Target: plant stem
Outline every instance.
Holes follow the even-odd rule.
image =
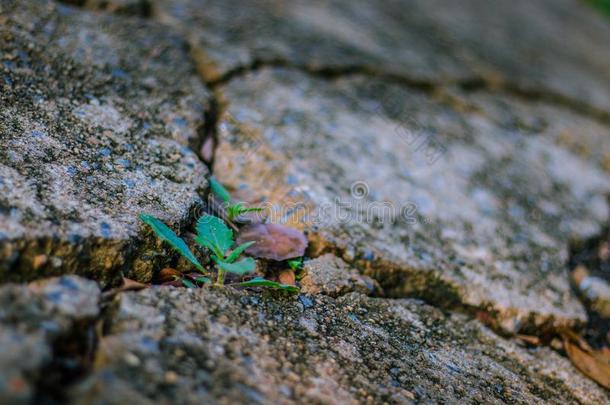
[[[225,275],[225,271],[223,270],[218,267],[218,273],[216,285],[222,286],[224,283]]]

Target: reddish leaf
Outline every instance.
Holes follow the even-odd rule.
[[[292,269],[288,269],[280,272],[278,276],[278,280],[281,284],[288,285],[296,285],[295,275],[293,270]]]
[[[181,277],[182,273],[175,269],[171,268],[163,268],[159,273],[157,277],[159,283],[163,284],[174,281],[177,277]]]
[[[127,278],[123,277],[123,283],[122,287],[120,287],[121,291],[135,291],[147,288],[150,286],[147,284],[141,283],[137,281]]]
[[[539,346],[541,343],[540,338],[533,336],[529,335],[517,334],[516,337],[530,345],[535,346]]]
[[[296,229],[282,225],[276,224],[255,224],[245,226],[241,229],[236,242],[240,244],[252,241],[257,242],[252,246],[245,251],[250,255],[256,257],[280,261],[303,256],[307,245],[307,240],[302,232]]]
[[[572,362],[579,370],[605,388],[610,389],[610,359],[605,355],[603,351],[597,351],[593,350],[580,338],[567,333],[562,333],[564,346],[569,358]]]

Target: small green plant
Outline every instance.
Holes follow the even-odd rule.
[[[246,207],[243,202],[231,203],[231,196],[227,189],[219,182],[213,177],[210,177],[209,181],[210,187],[213,193],[226,204],[226,210],[229,220],[232,221],[236,218],[243,214],[250,212],[260,212],[265,209],[261,207]]]
[[[253,272],[256,266],[253,258],[247,258],[237,261],[240,256],[246,249],[254,244],[254,242],[247,242],[232,249],[235,243],[233,237],[233,232],[220,218],[209,215],[204,215],[198,220],[196,228],[197,232],[196,242],[200,245],[209,249],[213,254],[211,256],[218,268],[217,285],[223,285],[226,271],[241,275]]]
[[[297,281],[299,281],[304,277],[306,273],[303,268],[304,262],[304,258],[302,257],[298,257],[300,258],[291,259],[287,261],[288,266],[294,271],[295,277]]]
[[[238,260],[244,251],[256,242],[247,242],[236,247],[232,231],[220,218],[210,215],[204,215],[198,221],[196,227],[197,235],[195,239],[196,243],[210,250],[212,254],[211,256],[217,267],[218,272],[216,284],[223,286],[226,272],[242,275],[254,272],[256,265],[252,258],[245,258]],[[196,283],[207,284],[211,282],[204,267],[200,263],[184,241],[160,220],[150,215],[140,213],[140,219],[150,227],[161,240],[165,241],[190,262],[204,275],[200,277],[193,277],[189,276],[177,277],[186,288],[197,288]],[[265,287],[282,290],[292,293],[299,291],[298,287],[285,285],[259,277],[251,280],[233,285],[247,287]]]
[[[298,257],[300,258],[291,259],[287,261],[288,264],[291,269],[296,272],[302,270],[303,264],[303,259],[302,257]]]

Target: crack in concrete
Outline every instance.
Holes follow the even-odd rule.
[[[124,4],[117,4],[110,0],[56,0],[58,2],[72,6],[94,11],[101,11],[129,16],[135,16],[143,18],[150,18],[152,15],[152,5],[150,0],[133,0],[132,2]]]
[[[70,389],[90,375],[93,368],[96,355],[98,349],[99,335],[97,331],[97,327],[105,316],[100,312],[99,316],[75,324],[69,332],[55,339],[51,344],[52,349],[51,360],[40,371],[39,376],[34,385],[34,398],[33,403],[58,404],[67,402]],[[103,303],[99,303],[100,309]]]
[[[250,63],[236,67],[219,76],[203,80],[207,85],[214,88],[228,84],[232,80],[242,77],[250,73],[266,69],[282,68],[296,70],[311,76],[329,80],[335,80],[340,78],[360,75],[400,85],[430,94],[435,93],[445,94],[447,89],[456,87],[467,93],[486,91],[490,93],[509,95],[529,102],[541,102],[553,106],[561,107],[604,124],[610,126],[610,112],[587,103],[547,89],[536,89],[527,86],[515,84],[508,80],[489,79],[479,76],[463,79],[437,81],[412,77],[407,75],[388,72],[366,65],[337,66],[312,66],[296,64],[284,59],[274,59],[270,60],[256,59]]]
[[[538,90],[514,84],[509,81],[487,79],[479,76],[463,79],[439,81],[412,77],[407,75],[388,72],[367,65],[335,66],[313,66],[296,64],[286,59],[255,59],[251,63],[238,66],[220,74],[215,69],[214,62],[207,57],[204,49],[189,41],[192,59],[196,66],[201,80],[212,92],[209,105],[203,112],[203,124],[198,130],[198,137],[192,141],[190,147],[213,175],[214,158],[218,142],[219,124],[227,105],[220,89],[232,81],[248,74],[266,69],[280,68],[297,70],[305,74],[327,80],[333,80],[353,76],[363,76],[382,80],[429,94],[440,94],[444,96],[441,102],[450,103],[459,101],[448,94],[447,89],[455,87],[467,93],[486,92],[510,95],[524,100],[544,103],[562,107],[610,126],[610,112],[598,108],[588,103],[576,100],[564,95],[547,90]],[[390,298],[420,298],[435,307],[463,313],[475,319],[481,311],[494,316],[487,308],[469,306],[461,302],[454,286],[442,279],[430,280],[429,273],[401,268],[389,273],[380,274],[381,269],[389,269],[389,263],[365,263],[355,259],[345,261],[365,274],[370,275],[384,287],[394,285],[392,276],[399,272],[413,280],[411,284],[426,283],[426,289],[420,289],[416,292],[393,291],[388,289]],[[61,2],[89,9],[100,2],[93,0],[59,0]],[[144,4],[146,12],[134,14],[142,17],[157,18],[153,5],[148,0],[144,0],[139,3]],[[508,336],[502,329],[492,323],[490,327],[499,335]],[[331,253],[338,257],[342,257],[336,246],[331,246]],[[320,256],[323,252],[310,256],[314,258]],[[530,331],[542,334],[548,331]],[[431,284],[439,288],[429,288]]]

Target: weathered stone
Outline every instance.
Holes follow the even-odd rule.
[[[610,35],[610,25],[605,17],[584,2],[576,3],[570,0],[550,0],[536,1],[520,0],[508,2],[500,0],[469,0],[457,2],[450,0],[437,1],[417,0],[420,13],[430,19],[442,30],[452,43],[457,43],[464,48],[478,61],[488,69],[487,74],[493,76],[490,81],[508,81],[510,87],[538,97],[563,101],[571,105],[584,104],[584,110],[603,110],[607,118],[610,111],[610,72],[608,68],[610,61],[610,46],[607,40]]]
[[[378,75],[392,75],[417,84],[434,85],[450,81],[459,81],[469,84],[483,81],[492,84],[501,84],[512,90],[561,99],[568,103],[589,105],[593,109],[610,113],[610,72],[610,50],[607,39],[610,35],[610,27],[601,15],[584,3],[575,3],[571,0],[519,1],[514,2],[479,0],[456,1],[402,0],[385,1],[382,5],[365,0],[335,1],[233,1],[229,8],[223,0],[162,0],[154,3],[156,17],[177,27],[191,37],[204,74],[208,80],[216,80],[228,72],[263,64],[300,66],[310,70],[331,73],[338,71],[364,71]]]
[[[98,302],[100,297],[100,292],[95,282],[89,281],[73,276],[67,276],[26,286],[8,284],[0,287],[0,404],[26,404],[33,403],[34,399],[43,400],[40,389],[61,390],[61,386],[52,387],[52,383],[59,384],[64,383],[52,373],[60,370],[69,373],[80,367],[81,362],[66,362],[50,371],[45,370],[54,360],[54,346],[62,340],[68,341],[71,334],[81,339],[84,346],[88,341],[86,337],[92,323],[99,314]],[[69,347],[63,346],[59,348],[68,356]],[[75,357],[81,353],[71,353]]]
[[[51,1],[0,0],[0,282],[74,272],[98,279],[105,286],[125,275],[149,282],[154,266],[188,269],[191,265],[160,253],[136,217],[141,210],[156,215],[176,229],[196,215],[207,171],[188,147],[198,148],[211,162],[214,136],[201,146],[201,135],[215,135],[218,117],[220,142],[214,169],[238,201],[277,205],[269,213],[270,221],[291,223],[305,230],[312,244],[299,297],[233,290],[156,288],[122,294],[106,314],[92,374],[80,381],[88,365],[100,293],[96,283],[70,276],[26,286],[0,286],[0,403],[132,403],[407,403],[416,402],[608,403],[608,394],[576,371],[565,358],[547,348],[527,349],[497,336],[468,315],[477,312],[503,331],[542,334],[547,327],[572,326],[585,320],[585,312],[570,290],[566,268],[568,242],[594,235],[608,218],[604,195],[610,188],[609,97],[610,26],[585,5],[567,0],[464,1],[388,0],[381,5],[368,1],[69,0]],[[375,277],[391,297],[421,296],[446,312],[414,300],[365,298],[374,282],[350,269]],[[199,75],[217,90],[213,103]],[[91,12],[59,3],[116,13]],[[228,100],[228,113],[215,117]]]
[[[412,401],[453,403],[476,402],[501,403],[605,403],[609,395],[573,369],[568,360],[547,349],[524,349],[495,335],[475,321],[468,321],[463,316],[449,315],[415,300],[383,300],[351,293],[336,300],[326,296],[292,299],[254,296],[228,289],[191,290],[168,288],[155,288],[139,292],[123,294],[115,314],[109,322],[107,335],[102,338],[94,374],[71,392],[72,403],[185,403],[408,403]]]
[[[316,258],[305,262],[303,268],[305,275],[300,282],[302,292],[306,294],[323,294],[335,297],[346,294],[350,292],[358,292],[364,294],[380,293],[380,287],[376,281],[368,277],[362,275],[354,269],[350,268],[343,260],[331,254],[326,254]]]
[[[587,270],[579,266],[574,271],[572,278],[578,290],[591,310],[597,313],[604,319],[610,319],[610,286],[603,278],[588,275]]]
[[[471,79],[473,74],[468,54],[455,46],[432,22],[419,12],[417,5],[412,2],[394,1],[384,3],[383,7],[365,0],[358,0],[347,3],[340,1],[253,1],[244,0],[233,2],[231,8],[221,1],[173,0],[154,1],[153,14],[159,19],[182,30],[190,38],[203,75],[210,81],[218,80],[226,73],[249,66],[268,63],[297,65],[311,70],[332,71],[338,69],[370,70],[376,72],[411,76],[418,80],[442,80]]]
[[[142,233],[143,226],[136,217],[141,212],[153,213],[175,227],[189,218],[189,210],[199,202],[199,194],[206,186],[206,169],[187,147],[201,126],[208,94],[195,73],[182,39],[167,28],[142,20],[95,14],[49,2],[4,2],[1,13],[6,20],[0,27],[2,58],[0,104],[0,280],[32,279],[50,274],[78,273],[96,278],[105,284],[119,280],[121,268],[132,278],[148,282],[152,275],[151,257],[142,250],[136,256],[134,242]],[[134,255],[140,259],[129,270],[126,266]]]
[[[551,127],[543,129],[508,127],[499,123],[497,117],[484,115],[468,97],[437,100],[436,95],[363,77],[351,77],[334,80],[314,79],[296,71],[269,69],[232,80],[224,90],[231,103],[221,122],[220,141],[214,171],[220,180],[244,195],[256,194],[275,206],[275,221],[290,215],[308,231],[313,255],[334,250],[380,282],[385,291],[394,296],[415,295],[448,307],[457,304],[484,309],[495,314],[501,328],[512,332],[571,325],[585,321],[585,311],[571,292],[565,265],[569,240],[594,235],[607,219],[605,194],[610,188],[610,179],[598,164],[575,153],[557,140],[563,128],[561,118]],[[549,120],[563,112],[549,109],[546,113]],[[510,98],[503,105],[506,110],[519,101]],[[597,125],[605,137],[610,136],[608,127]]]

